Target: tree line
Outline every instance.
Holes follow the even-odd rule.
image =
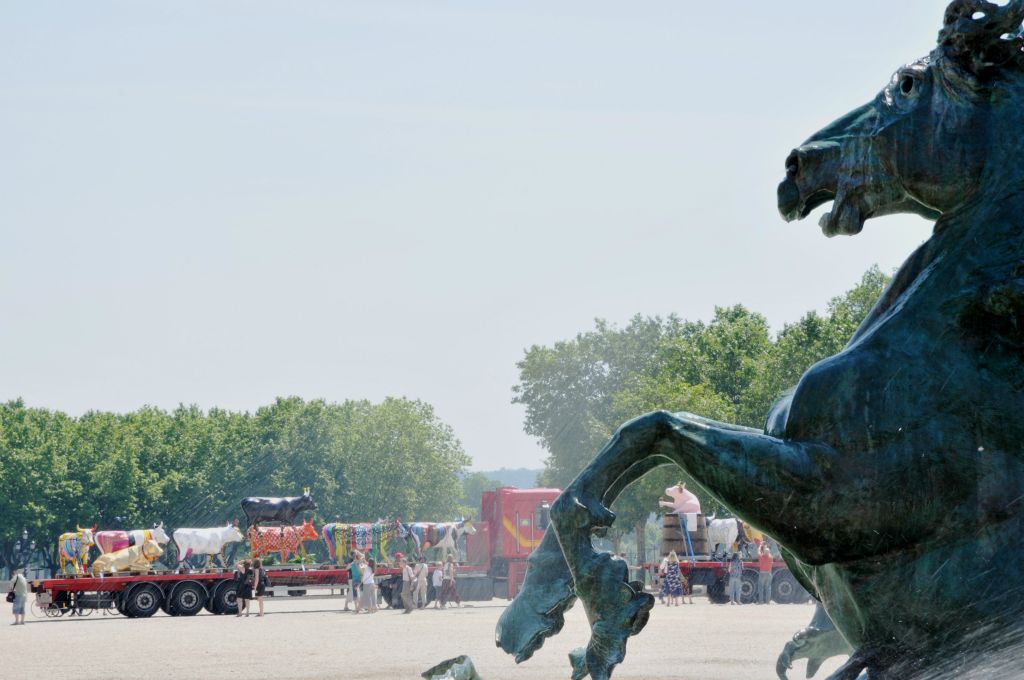
[[[387,518],[443,522],[466,514],[460,477],[471,461],[449,426],[441,421],[428,403],[391,397],[380,403],[353,401],[338,403],[282,397],[252,413],[182,406],[170,412],[149,406],[127,414],[93,411],[76,418],[55,410],[30,407],[18,399],[0,405],[0,566],[13,566],[19,559],[14,550],[25,530],[52,570],[58,536],[78,525],[128,529],[147,528],[161,520],[170,528],[213,526],[240,518],[240,499],[247,496],[294,496],[309,486],[318,506],[317,521],[364,522]]]
[[[594,329],[550,346],[532,346],[518,364],[519,382],[513,387],[513,402],[526,406],[525,431],[538,438],[548,454],[540,481],[542,485],[563,488],[590,462],[622,422],[652,410],[687,411],[718,420],[761,428],[772,403],[795,385],[802,373],[814,363],[841,351],[890,281],[876,266],[868,270],[851,290],[829,301],[825,315],[811,310],[773,335],[765,317],[740,305],[716,308],[713,319],[708,323],[638,315],[620,328],[597,319]],[[612,508],[618,515],[616,529],[619,534],[641,526],[650,513],[659,511],[658,500],[667,487],[689,478],[678,468],[670,466],[656,469],[625,491]],[[720,511],[719,505],[691,481],[689,488],[699,495],[706,513]]]

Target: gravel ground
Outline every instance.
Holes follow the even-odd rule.
[[[268,598],[266,618],[202,615],[191,618],[172,618],[160,613],[150,619],[131,620],[95,613],[85,619],[34,619],[30,612],[27,626],[0,625],[0,679],[72,677],[78,680],[144,677],[220,678],[272,678],[276,680],[343,679],[413,679],[437,662],[462,654],[469,654],[484,680],[552,680],[570,677],[567,652],[586,643],[588,630],[582,608],[577,605],[568,613],[565,628],[530,660],[519,666],[494,646],[494,626],[506,603],[496,600],[452,610],[429,609],[406,615],[384,609],[373,615],[341,613],[342,601],[334,598]],[[615,680],[722,680],[775,678],[775,659],[794,631],[810,622],[812,605],[716,606],[699,597],[692,606],[656,607],[644,632],[630,641],[625,662],[615,670]],[[816,677],[824,678],[844,660],[838,657],[827,662]],[[803,679],[805,661],[800,660],[789,676]]]

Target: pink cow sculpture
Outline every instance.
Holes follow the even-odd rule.
[[[250,527],[248,535],[251,546],[251,553],[253,557],[261,557],[270,553],[279,553],[283,564],[292,553],[307,555],[303,544],[307,541],[318,540],[319,534],[311,521],[304,521],[302,525],[291,526],[269,527],[262,526]]]
[[[102,555],[114,552],[145,543],[148,540],[153,540],[159,544],[164,545],[170,541],[170,537],[166,533],[162,521],[160,524],[154,525],[152,529],[144,529],[127,531],[119,530],[105,530],[95,533],[95,542]]]

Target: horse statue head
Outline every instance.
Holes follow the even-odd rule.
[[[786,158],[786,178],[778,188],[778,208],[786,220],[801,219],[818,206],[833,200],[833,208],[821,218],[820,225],[826,236],[859,233],[869,218],[895,213],[914,213],[934,219],[977,199],[982,192],[1003,190],[1007,173],[1019,184],[1018,167],[1024,128],[1024,40],[1021,35],[1024,1],[1014,0],[1003,6],[981,0],[956,0],[947,8],[937,47],[929,55],[900,68],[872,101],[854,110],[812,136]]]

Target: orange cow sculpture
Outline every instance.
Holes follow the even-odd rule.
[[[315,527],[311,521],[304,521],[302,525],[274,527],[251,527],[248,532],[248,536],[251,546],[252,557],[261,557],[270,553],[279,553],[281,557],[281,563],[285,562],[292,553],[307,555],[303,544],[307,541],[316,540],[320,537]]]

